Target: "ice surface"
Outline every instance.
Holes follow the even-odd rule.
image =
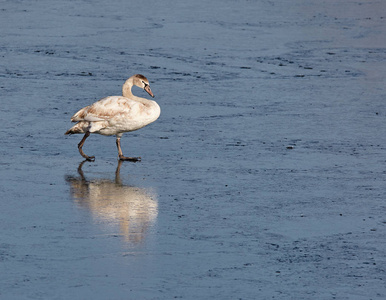
[[[0,8],[1,43],[0,86],[1,96],[0,199],[0,299],[385,299],[386,248],[385,244],[386,154],[385,98],[386,94],[386,1],[327,0],[263,1],[234,0],[218,1],[86,1],[22,1],[2,1]],[[97,157],[94,163],[83,163],[76,147],[82,136],[63,136],[71,125],[70,117],[79,109],[105,96],[120,94],[123,81],[135,73],[145,74],[162,109],[160,119],[142,130],[122,136],[124,155],[141,156],[143,162],[118,165],[114,138],[92,135],[86,142],[84,152]],[[147,97],[143,91],[135,88],[134,94]]]

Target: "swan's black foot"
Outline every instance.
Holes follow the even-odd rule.
[[[84,153],[80,147],[79,151],[82,157],[86,159],[88,161],[94,162],[95,160],[95,156],[89,156],[85,154]]]
[[[95,160],[95,156],[86,156],[88,155],[84,156],[84,157],[87,161],[94,162]]]
[[[126,157],[122,155],[119,155],[118,158],[120,161],[127,161],[136,162],[141,161],[141,157]]]

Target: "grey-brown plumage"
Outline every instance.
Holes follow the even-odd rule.
[[[72,122],[78,122],[73,127],[66,131],[65,135],[72,134],[85,134],[78,146],[79,151],[82,156],[88,160],[94,161],[95,157],[85,155],[82,148],[86,139],[91,133],[95,133],[103,135],[116,135],[117,139],[116,142],[118,150],[118,159],[123,160],[139,161],[141,157],[127,157],[123,156],[120,144],[120,139],[123,133],[137,130],[157,120],[160,114],[160,106],[154,101],[134,96],[131,91],[133,85],[143,88],[150,96],[154,97],[149,85],[149,82],[145,76],[138,74],[127,79],[122,88],[122,96],[110,96],[102,99],[90,105],[83,108],[73,115],[71,119]]]

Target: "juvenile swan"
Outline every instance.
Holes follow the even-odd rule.
[[[72,116],[71,121],[77,123],[64,134],[79,134],[84,133],[84,136],[78,145],[79,152],[87,161],[94,161],[96,157],[86,155],[82,149],[86,139],[93,133],[104,135],[116,135],[116,143],[118,151],[118,160],[138,161],[142,159],[139,157],[124,157],[120,144],[120,140],[124,132],[128,132],[137,130],[157,120],[160,114],[160,106],[154,101],[134,96],[131,91],[133,85],[143,88],[150,96],[155,98],[150,88],[148,79],[144,75],[137,74],[127,79],[122,88],[122,96],[110,96],[102,99],[90,105],[83,108]]]

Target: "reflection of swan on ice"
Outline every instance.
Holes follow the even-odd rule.
[[[75,202],[82,207],[88,208],[97,219],[108,225],[114,225],[119,224],[121,234],[124,236],[125,240],[131,243],[139,243],[144,239],[150,226],[155,222],[158,212],[158,205],[155,193],[150,190],[131,186],[123,185],[120,178],[120,168],[123,161],[119,161],[116,171],[115,180],[104,179],[86,180],[82,168],[84,161],[79,165],[78,172],[81,177],[76,177],[68,176],[66,180],[70,183],[72,196]]]

